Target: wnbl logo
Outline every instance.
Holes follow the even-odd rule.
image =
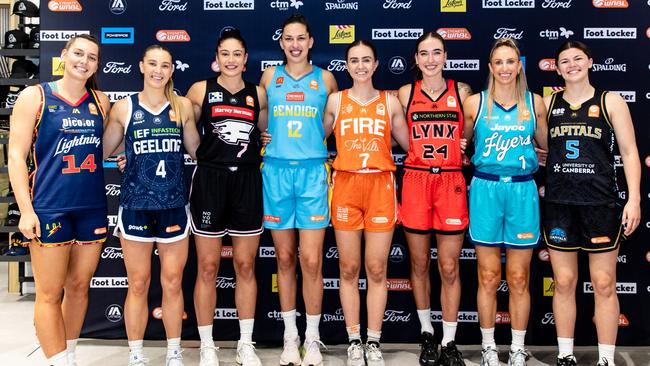
[[[110,0],[109,7],[110,11],[114,14],[119,15],[123,14],[126,10],[127,4],[126,0]]]

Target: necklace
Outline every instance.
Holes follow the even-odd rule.
[[[514,98],[506,101],[501,101],[494,98],[494,101],[501,106],[505,108],[506,108],[515,104],[515,102]]]
[[[426,92],[431,95],[437,94],[437,93],[441,91],[446,87],[446,83],[445,79],[442,79],[442,83],[439,87],[433,88],[429,87],[424,84],[424,80],[421,84],[421,88]]]

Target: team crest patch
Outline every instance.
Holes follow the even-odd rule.
[[[531,119],[530,112],[529,110],[525,110],[522,115],[523,119],[523,120],[527,121]]]
[[[284,77],[280,76],[281,77],[277,77],[275,82],[276,86],[276,87],[282,85],[284,81]]]
[[[310,89],[314,90],[318,90],[318,86],[319,86],[317,81],[315,80],[311,80],[310,83]]]
[[[255,106],[254,102],[254,98],[251,96],[246,96],[246,104],[251,107],[253,107]]]
[[[610,243],[611,241],[611,239],[607,236],[602,236],[598,237],[595,237],[591,238],[591,242],[594,244],[601,244]]]
[[[376,114],[379,115],[384,116],[385,114],[385,105],[382,103],[378,103],[376,107]]]
[[[99,235],[106,234],[107,232],[107,228],[105,227],[95,228],[94,233],[95,235]]]
[[[555,243],[566,243],[567,241],[567,234],[563,229],[559,228],[554,228],[550,230],[549,236],[549,240]]]
[[[591,105],[588,110],[588,117],[598,118],[600,114],[600,109],[598,105]]]
[[[88,106],[89,112],[94,115],[98,115],[98,113],[97,106],[93,103],[89,103]]]
[[[452,96],[448,96],[447,101],[447,106],[451,108],[453,108],[457,107],[457,103],[456,98]]]
[[[221,92],[210,92],[208,95],[208,99],[209,103],[214,103],[223,102],[223,93]]]
[[[178,225],[172,225],[174,226],[170,226],[166,227],[165,231],[166,233],[170,233],[177,232],[181,230],[181,227]]]

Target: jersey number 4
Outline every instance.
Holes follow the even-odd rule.
[[[96,170],[97,166],[95,162],[95,158],[93,154],[88,154],[79,167],[76,166],[75,155],[66,155],[62,156],[63,161],[68,165],[62,169],[62,174],[74,174],[79,173],[83,170],[87,170],[92,173]]]

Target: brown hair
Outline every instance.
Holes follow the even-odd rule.
[[[63,49],[68,50],[70,49],[77,39],[83,39],[89,41],[93,43],[97,46],[98,50],[98,65],[100,61],[100,46],[99,42],[96,37],[88,34],[79,34],[70,38],[66,43]],[[97,89],[97,80],[96,73],[95,71],[85,83],[86,88],[93,89]]]
[[[426,40],[430,38],[436,39],[440,41],[442,45],[443,52],[447,52],[445,44],[444,39],[441,35],[436,32],[432,31],[427,31],[429,32],[424,33],[416,40],[415,51],[414,56],[418,54],[419,45]],[[411,68],[415,78],[415,80],[421,80],[423,77],[422,72],[416,63],[414,62]]]

